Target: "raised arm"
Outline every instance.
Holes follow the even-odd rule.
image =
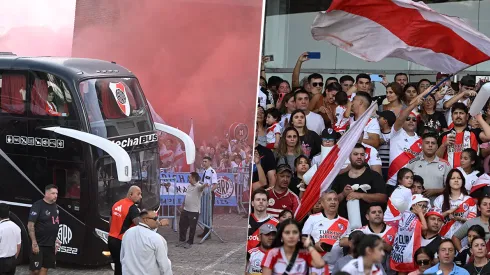
[[[293,71],[292,76],[292,84],[291,82],[292,87],[299,87],[300,85],[300,81],[299,79],[302,63],[308,60],[308,54],[307,52],[303,52],[299,57]]]
[[[403,125],[407,118],[413,110],[415,108],[423,103],[425,95],[429,94],[433,86],[428,87],[426,90],[411,101],[409,106],[401,111],[393,126],[395,132],[399,131],[403,126]]]

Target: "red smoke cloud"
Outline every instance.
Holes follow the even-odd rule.
[[[194,132],[197,140],[210,140],[214,136],[223,137],[224,133],[233,122],[244,122],[249,128],[249,144],[253,139],[259,58],[262,4],[262,0],[230,1],[236,4],[220,3],[189,1],[135,1],[131,0],[109,1],[92,0],[95,6],[89,8],[86,0],[85,4],[77,3],[73,51],[73,56],[95,58],[115,61],[133,71],[139,79],[146,96],[157,112],[168,124],[188,132],[190,125],[190,119],[194,118]],[[101,19],[93,18],[102,5],[113,11],[100,13]]]

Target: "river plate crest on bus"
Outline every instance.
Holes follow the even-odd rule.
[[[120,82],[114,83],[110,82],[112,83],[109,83],[109,88],[110,88],[119,108],[120,108],[121,112],[127,116],[131,115],[130,114],[130,106],[126,91],[125,90],[125,86]]]

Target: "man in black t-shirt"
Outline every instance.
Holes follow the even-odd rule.
[[[371,170],[365,163],[365,157],[366,153],[365,148],[362,144],[358,143],[355,146],[349,158],[351,163],[351,168],[348,172],[338,175],[334,180],[332,184],[331,189],[337,192],[339,200],[339,215],[348,219],[347,206],[347,200],[353,200],[358,199],[360,204],[360,209],[367,209],[371,203],[379,203],[384,205],[387,201],[386,186],[382,177],[379,173]],[[363,185],[366,184],[372,188],[366,192],[360,189],[356,190],[351,189],[353,185]],[[361,215],[362,225],[366,225],[368,221],[364,215]]]
[[[58,190],[56,186],[52,184],[45,186],[45,194],[44,198],[35,202],[31,207],[28,220],[28,230],[32,243],[32,248],[30,260],[30,269],[33,274],[47,274],[48,268],[55,268],[56,262],[55,256],[58,242],[57,238],[59,226],[59,211],[56,202],[58,194]]]

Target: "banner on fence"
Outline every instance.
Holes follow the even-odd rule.
[[[161,204],[166,205],[173,205],[180,206],[184,200],[185,193],[189,184],[189,177],[190,173],[168,173],[162,172],[160,175],[160,180],[162,185],[160,193],[161,199]],[[239,174],[227,173],[217,173],[218,181],[218,187],[215,191],[215,206],[237,206],[236,184],[239,183]],[[202,173],[199,174],[202,178]]]

